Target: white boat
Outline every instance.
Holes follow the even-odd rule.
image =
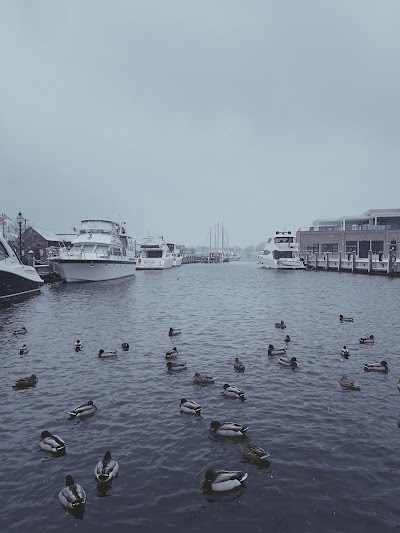
[[[57,255],[50,260],[55,263],[57,270],[64,281],[69,282],[101,281],[121,278],[134,275],[136,262],[134,244],[132,238],[127,235],[124,224],[102,219],[86,219],[81,222],[81,228],[78,236],[72,241],[70,249],[61,248]]]
[[[290,231],[281,232],[277,231],[274,237],[269,238],[262,254],[258,255],[259,262],[263,268],[284,269],[304,269],[305,267],[303,258],[300,255],[299,248],[299,244],[295,242],[294,237]]]
[[[140,245],[140,254],[136,263],[136,270],[161,270],[173,267],[174,256],[169,246],[162,237],[155,238],[157,237],[146,236]]]
[[[33,267],[22,264],[15,253],[5,239],[0,236],[0,300],[7,299],[14,297],[32,293],[39,291],[44,282]]]
[[[181,251],[181,249],[176,244],[172,243],[167,243],[167,245],[170,251],[173,255],[173,263],[172,265],[173,267],[182,265],[182,261],[183,257]]]

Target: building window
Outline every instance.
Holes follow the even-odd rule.
[[[381,252],[383,252],[383,248],[384,244],[383,241],[371,241],[371,249],[373,254],[377,254]]]
[[[390,245],[390,250],[394,252],[398,251],[397,250],[397,245],[396,240],[391,240]]]
[[[303,247],[303,253],[308,254],[306,253],[310,254],[319,253],[319,244],[313,244],[311,245],[307,245]]]
[[[346,253],[357,253],[357,241],[346,241]]]
[[[338,244],[336,243],[331,243],[327,244],[322,244],[322,253],[338,253]]]

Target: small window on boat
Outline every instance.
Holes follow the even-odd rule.
[[[80,245],[73,245],[71,249],[71,252],[80,253],[81,251],[82,245],[78,244]]]
[[[92,253],[94,250],[94,246],[92,245],[85,245],[84,244],[82,252],[83,251],[85,253]]]
[[[270,250],[264,250],[264,251],[263,255],[267,255],[271,253]]]
[[[96,248],[96,253],[99,255],[108,255],[108,246],[104,246],[98,245]]]
[[[274,259],[289,258],[295,257],[294,256],[292,251],[286,251],[274,250],[273,257],[274,255]]]

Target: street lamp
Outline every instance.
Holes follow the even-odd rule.
[[[19,212],[17,218],[17,222],[19,226],[19,252],[20,260],[22,263],[22,225],[24,218],[21,213],[22,212]]]

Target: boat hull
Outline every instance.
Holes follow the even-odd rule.
[[[134,275],[136,266],[134,262],[110,261],[62,260],[55,262],[56,268],[62,280],[68,283],[91,282],[117,279]]]
[[[270,259],[263,256],[259,256],[259,260],[261,267],[269,269],[293,270],[304,270],[305,266],[303,262],[297,259],[292,259],[280,260]]]
[[[136,265],[136,270],[162,270],[170,268],[173,266],[173,260],[172,255],[171,257],[161,258],[138,258]]]
[[[18,266],[14,269],[10,268],[4,268],[0,266],[0,300],[8,299],[37,292],[40,290],[44,282],[32,267],[32,271],[27,271],[27,267],[20,265],[20,269]]]

